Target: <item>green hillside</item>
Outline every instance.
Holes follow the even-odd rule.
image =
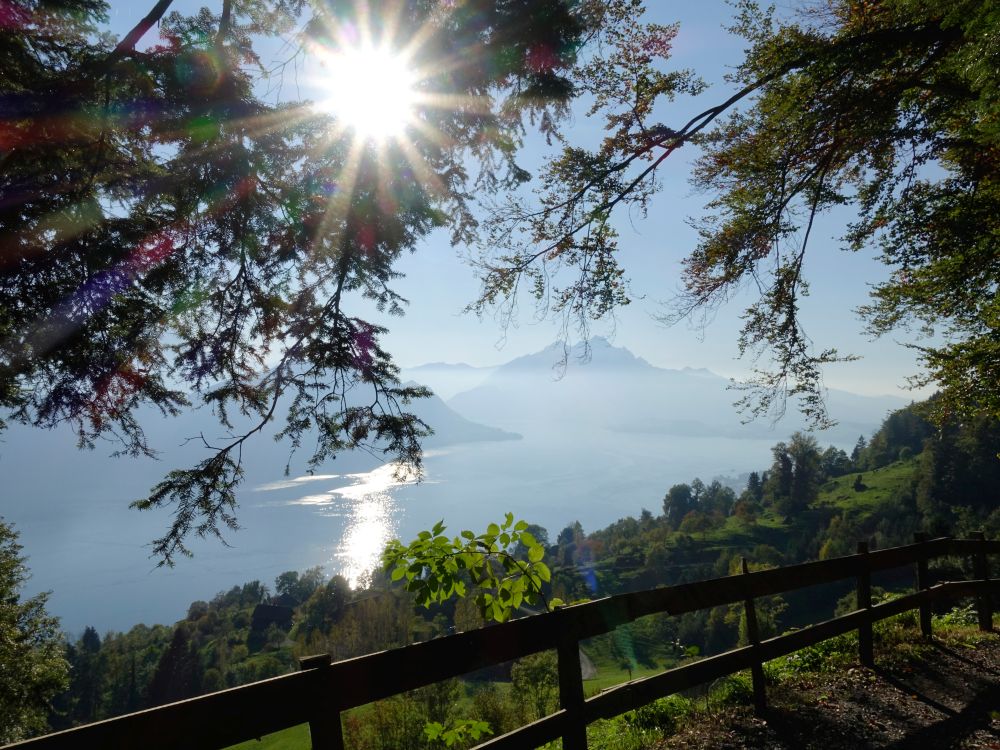
[[[844,512],[864,518],[877,511],[880,504],[898,497],[911,485],[918,471],[918,461],[915,457],[866,472],[862,471],[831,479],[820,487],[818,497],[812,504],[815,508],[832,507]],[[855,483],[861,483],[861,489],[855,489]]]

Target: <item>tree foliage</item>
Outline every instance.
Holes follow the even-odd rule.
[[[309,599],[317,589],[324,585],[324,576],[322,567],[316,566],[300,574],[296,571],[288,571],[281,574],[275,579],[275,593],[280,597],[287,597],[293,605],[298,605]]]
[[[555,652],[550,650],[541,652],[524,657],[516,661],[511,670],[511,687],[520,706],[523,720],[527,723],[543,718],[557,710],[559,691],[558,660]]]
[[[29,576],[16,531],[0,518],[0,742],[9,743],[43,732],[47,729],[47,716],[51,701],[67,684],[68,665],[64,655],[58,620],[48,615],[45,609],[48,595],[44,593],[23,599],[22,590]]]
[[[301,617],[300,628],[307,634],[314,630],[326,632],[339,620],[350,599],[350,587],[348,581],[342,576],[336,575],[324,584],[317,587],[304,603],[301,608]]]
[[[301,573],[287,571],[278,576],[274,584],[281,594],[270,598],[267,586],[257,580],[234,586],[205,601],[192,601],[184,618],[173,625],[136,625],[126,632],[107,632],[102,639],[93,627],[87,627],[79,638],[64,647],[71,674],[66,691],[53,700],[49,719],[52,729],[64,729],[282,674],[297,669],[297,656],[320,652],[328,635],[337,642],[336,658],[346,658],[413,641],[405,618],[402,637],[389,638],[378,613],[369,605],[378,601],[372,598],[356,604],[365,620],[364,639],[351,638],[347,627],[332,631],[334,626],[344,624],[344,601],[331,615],[321,639],[312,633],[321,606],[307,597],[294,608],[294,621],[271,622],[253,617],[262,603],[271,611],[287,608],[288,582],[296,582],[306,590],[325,589],[326,580],[314,568]],[[342,579],[332,582],[337,590],[348,590]],[[357,622],[350,622],[351,630],[358,630]],[[406,602],[406,610],[412,611],[412,603]],[[306,650],[308,644],[319,648]]]
[[[520,281],[528,281],[534,295],[582,324],[630,301],[611,223],[612,212],[646,207],[658,188],[657,175],[672,153],[687,144],[701,147],[693,184],[710,195],[707,215],[695,222],[701,239],[684,261],[683,293],[670,320],[711,311],[747,286],[760,292],[744,313],[738,351],[761,362],[740,402],[750,415],[781,414],[790,395],[815,426],[830,424],[822,389],[822,365],[844,359],[834,348],[815,348],[802,325],[800,303],[809,290],[805,262],[817,217],[845,205],[856,211],[842,238],[847,250],[875,250],[891,273],[873,285],[872,301],[862,309],[869,333],[879,336],[911,325],[940,336],[918,346],[924,367],[913,382],[941,387],[936,414],[1000,413],[1000,315],[996,296],[1000,277],[1000,189],[998,108],[1000,8],[978,0],[828,0],[777,15],[751,0],[741,0],[732,29],[749,43],[744,61],[729,78],[736,92],[679,127],[650,120],[654,101],[700,88],[691,76],[650,72],[664,64],[673,30],[633,27],[620,55],[621,75],[604,74],[618,95],[596,100],[620,107],[608,120],[608,135],[597,150],[587,151],[568,143],[549,165],[537,202],[529,207],[516,202],[498,217],[484,263],[482,305],[512,299]],[[548,279],[566,268],[567,287]],[[498,235],[515,245],[493,251]]]
[[[669,525],[673,528],[678,528],[685,516],[695,508],[696,502],[690,485],[682,483],[671,487],[663,499],[663,513]]]
[[[173,702],[198,695],[202,679],[202,666],[195,646],[192,642],[187,624],[182,622],[175,628],[171,642],[162,655],[148,687],[149,704],[155,706]]]
[[[816,497],[821,480],[827,476],[823,471],[822,459],[816,439],[810,435],[795,432],[788,443],[781,442],[773,446],[774,462],[769,473],[769,478],[765,491],[767,498],[778,512],[787,517],[793,516],[799,511],[807,507]]]

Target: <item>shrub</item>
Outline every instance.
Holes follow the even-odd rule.
[[[969,602],[964,605],[957,605],[947,612],[940,615],[934,615],[932,619],[935,626],[965,626],[976,625],[978,622],[978,616],[976,611],[972,602]]]
[[[510,731],[518,726],[518,709],[513,703],[509,695],[494,683],[489,683],[476,689],[472,697],[472,717],[487,722],[497,735]]]
[[[722,678],[713,688],[710,695],[712,699],[723,704],[732,705],[746,705],[753,702],[753,685],[751,676],[746,671]]]
[[[408,696],[398,695],[373,704],[362,714],[349,715],[344,722],[345,744],[355,750],[420,750],[426,746],[425,719],[415,701]]]
[[[659,730],[665,732],[671,732],[675,730],[680,719],[692,710],[692,701],[680,695],[671,695],[624,714],[619,719],[630,728],[641,730]]]
[[[847,661],[855,661],[857,657],[857,633],[849,633],[829,639],[802,649],[783,658],[765,664],[765,673],[774,681],[780,677],[782,672],[797,674],[808,672],[821,672],[835,670]]]

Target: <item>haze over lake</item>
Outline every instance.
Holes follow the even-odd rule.
[[[320,565],[355,579],[374,562],[381,545],[394,535],[406,538],[444,518],[451,531],[480,528],[510,512],[555,533],[577,519],[589,531],[646,508],[658,514],[667,487],[697,477],[735,476],[770,465],[772,445],[799,427],[793,422],[741,426],[726,380],[703,370],[661,370],[602,340],[596,340],[589,364],[572,359],[564,377],[554,377],[555,348],[488,370],[438,365],[405,372],[435,388],[440,378],[448,403],[436,398],[419,408],[438,433],[427,442],[426,476],[420,484],[394,478],[392,468],[365,454],[343,455],[313,476],[304,475],[303,460],[293,461],[291,476],[283,476],[288,447],[265,439],[250,445],[245,456],[247,479],[239,493],[241,530],[225,534],[229,548],[212,539],[193,542],[194,559],[180,559],[174,569],[157,568],[146,543],[166,531],[168,512],[139,513],[127,508],[168,470],[193,463],[202,454],[196,444],[181,445],[185,436],[197,433],[196,418],[154,422],[149,431],[155,444],[165,449],[160,461],[106,458],[111,449],[78,452],[68,431],[10,430],[0,451],[5,517],[17,525],[32,571],[31,590],[53,590],[49,608],[72,634],[91,624],[100,629],[126,629],[136,623],[172,622],[183,616],[189,602],[256,578],[270,585],[277,573]],[[831,407],[844,426],[818,439],[849,450],[860,433],[869,434],[901,400],[831,393]],[[41,455],[48,470],[36,470]]]

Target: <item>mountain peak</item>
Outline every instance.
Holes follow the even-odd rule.
[[[555,372],[557,377],[572,376],[576,370],[592,372],[613,369],[648,370],[656,369],[643,359],[636,356],[626,348],[614,346],[606,337],[596,336],[584,341],[579,341],[570,346],[562,341],[556,341],[539,351],[518,357],[499,367],[498,371],[512,372],[517,371],[544,371],[550,374]]]
[[[594,336],[584,342],[578,342],[572,349],[571,356],[575,356],[580,362],[593,363],[599,366],[637,366],[643,368],[649,368],[653,367],[647,361],[635,355],[627,348],[620,346],[616,346],[608,339],[602,336]]]

